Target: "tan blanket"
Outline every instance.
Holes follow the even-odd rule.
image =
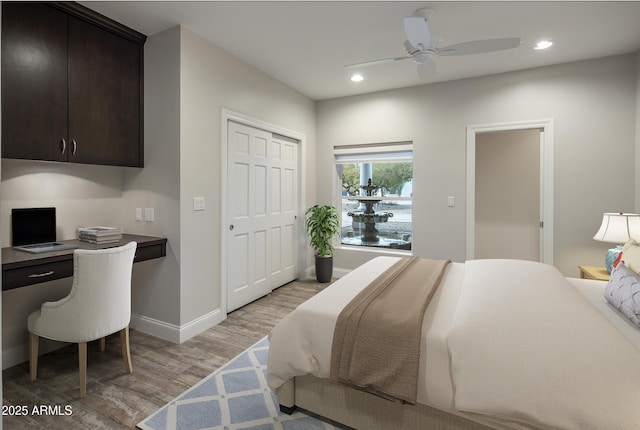
[[[330,379],[353,386],[393,400],[415,404],[417,395],[417,382],[419,367],[421,329],[425,311],[441,280],[449,260],[432,260],[413,257],[401,259],[357,295],[341,312],[336,323],[332,346]]]

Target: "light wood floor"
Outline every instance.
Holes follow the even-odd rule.
[[[10,412],[9,406],[27,406],[29,416],[3,416],[4,430],[44,429],[134,429],[135,425],[266,335],[274,325],[301,303],[329,285],[303,281],[295,281],[276,290],[271,294],[229,314],[225,321],[201,334],[179,345],[137,331],[131,330],[131,350],[134,373],[126,374],[121,356],[119,335],[107,337],[107,350],[100,354],[97,342],[89,344],[87,379],[87,397],[80,400],[77,360],[77,346],[73,345],[40,357],[38,369],[38,379],[33,383],[29,381],[28,362],[3,371],[3,412]],[[42,405],[49,409],[42,415],[32,415],[33,409]],[[71,414],[66,416],[66,407],[70,408]]]

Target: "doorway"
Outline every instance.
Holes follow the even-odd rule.
[[[226,130],[223,158],[226,158],[223,189],[224,193],[222,263],[223,270],[222,279],[223,301],[226,305],[226,312],[230,312],[269,293],[274,289],[297,278],[299,265],[299,234],[300,225],[298,221],[300,196],[300,140],[269,130],[266,124],[247,121],[237,121],[230,114],[223,118]]]
[[[553,263],[553,120],[538,121],[469,127],[467,131],[467,259],[482,258],[513,258]]]
[[[475,224],[475,241],[474,258],[478,259],[495,258],[510,258],[536,261],[540,260],[540,236],[539,231],[540,211],[540,170],[538,161],[540,157],[540,141],[538,128],[478,133],[476,137]]]

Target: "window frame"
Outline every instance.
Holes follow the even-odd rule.
[[[340,228],[342,232],[344,227],[343,218],[343,202],[346,196],[343,195],[342,171],[340,165],[349,164],[410,162],[412,166],[412,175],[411,182],[413,187],[413,142],[393,142],[389,143],[382,143],[351,145],[334,146],[334,167],[337,180],[336,188],[338,199],[338,211],[340,215]],[[411,249],[406,249],[376,246],[364,244],[360,245],[343,243],[342,233],[337,241],[336,247],[343,249],[368,251],[372,252],[412,254],[413,250],[413,191],[410,196],[385,196],[381,202],[388,201],[411,201],[410,242]],[[385,212],[393,212],[391,209]]]

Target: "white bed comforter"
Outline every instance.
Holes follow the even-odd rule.
[[[464,283],[448,339],[455,392],[455,406],[458,410],[483,416],[504,424],[511,422],[514,428],[573,429],[640,429],[640,352],[611,324],[553,267],[531,262],[507,260],[478,260],[467,262]]]
[[[291,378],[309,374],[322,378],[329,378],[332,338],[337,318],[344,306],[374,279],[394,264],[398,257],[378,257],[369,261],[340,279],[301,305],[273,328],[269,336],[270,344],[267,367],[267,378],[270,388],[275,389]],[[417,402],[453,412],[453,389],[450,376],[449,361],[446,339],[462,284],[464,273],[464,263],[450,263],[425,315],[422,330],[420,369]]]
[[[600,301],[594,305],[553,267],[531,262],[511,260],[476,260],[450,265],[425,315],[421,351],[418,402],[467,417],[501,429],[640,429],[640,350],[617,330],[625,327],[627,337],[640,338],[635,327],[631,327],[623,321],[617,329],[607,319],[618,318],[614,311]],[[308,374],[328,379],[333,331],[339,313],[346,304],[373,279],[398,260],[393,257],[378,257],[366,263],[301,305],[271,331],[267,371],[268,383],[273,390],[292,377]],[[591,284],[581,286],[592,293]]]

